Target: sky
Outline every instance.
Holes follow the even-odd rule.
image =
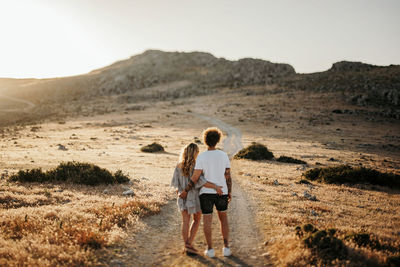
[[[245,57],[259,58],[275,62],[291,64],[298,73],[308,73],[328,70],[334,62],[343,60],[356,61],[379,65],[400,64],[400,1],[395,0],[223,0],[10,0],[0,0],[0,77],[26,78],[30,77],[37,78],[68,76],[82,74],[143,52],[148,49],[157,49],[165,51],[201,51],[211,53],[215,56],[233,60]]]

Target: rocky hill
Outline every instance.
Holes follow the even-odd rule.
[[[292,66],[285,64],[273,63],[260,59],[246,58],[235,61],[215,57],[209,53],[199,52],[186,53],[182,52],[166,52],[154,50],[149,50],[143,53],[83,75],[69,77],[49,79],[0,79],[0,93],[11,96],[29,100],[39,107],[54,105],[50,108],[42,109],[41,114],[46,117],[48,110],[54,111],[55,103],[61,107],[68,113],[71,109],[78,110],[91,105],[90,101],[99,97],[107,98],[109,102],[113,101],[132,102],[172,99],[196,95],[202,95],[212,93],[222,87],[229,88],[238,88],[252,86],[277,85],[283,90],[287,89],[316,91],[321,92],[338,92],[337,97],[344,97],[344,100],[359,106],[370,106],[380,109],[386,117],[400,119],[400,66],[392,65],[385,67],[366,64],[359,62],[350,62],[344,61],[333,64],[332,68],[324,72],[308,74],[297,74]]]
[[[293,77],[280,81],[281,84],[287,87],[313,91],[339,92],[346,96],[348,101],[359,106],[373,106],[385,109],[390,109],[399,116],[400,106],[400,65],[392,65],[384,67],[361,63],[362,62],[353,62],[341,61],[343,62],[334,63],[328,71],[309,74],[299,74]]]
[[[221,58],[217,58],[208,53],[196,52],[189,53],[177,52],[165,52],[154,50],[150,50],[125,60],[120,61],[101,69],[95,70],[85,75],[54,79],[37,80],[14,91],[16,93],[27,95],[39,95],[41,99],[51,96],[64,99],[70,95],[78,96],[91,95],[109,95],[120,94],[144,88],[186,80],[186,84],[193,88],[235,87],[273,83],[275,79],[295,75],[295,71],[293,67],[287,64],[279,64],[259,59],[248,58],[232,61]]]

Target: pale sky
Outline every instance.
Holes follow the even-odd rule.
[[[359,61],[379,65],[400,64],[400,1],[394,0],[231,0],[0,0],[0,77],[33,77],[37,78],[75,75],[85,73],[150,49],[158,49],[166,51],[200,51],[209,52],[216,56],[231,59],[250,57],[291,64],[297,72],[304,73],[328,70],[334,62],[344,60]]]

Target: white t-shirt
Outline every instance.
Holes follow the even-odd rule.
[[[228,190],[226,182],[225,173],[226,168],[230,168],[230,162],[227,154],[220,150],[208,150],[203,152],[197,157],[195,167],[194,169],[203,171],[204,177],[206,181],[213,183],[218,186],[222,186],[223,194],[228,194]],[[217,194],[216,190],[211,188],[202,187],[199,193],[200,195],[206,193]]]

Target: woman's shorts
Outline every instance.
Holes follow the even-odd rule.
[[[221,196],[217,194],[201,194],[200,197],[200,202],[202,213],[203,214],[212,214],[214,205],[215,205],[217,211],[226,211],[228,207],[228,195],[221,195]]]

